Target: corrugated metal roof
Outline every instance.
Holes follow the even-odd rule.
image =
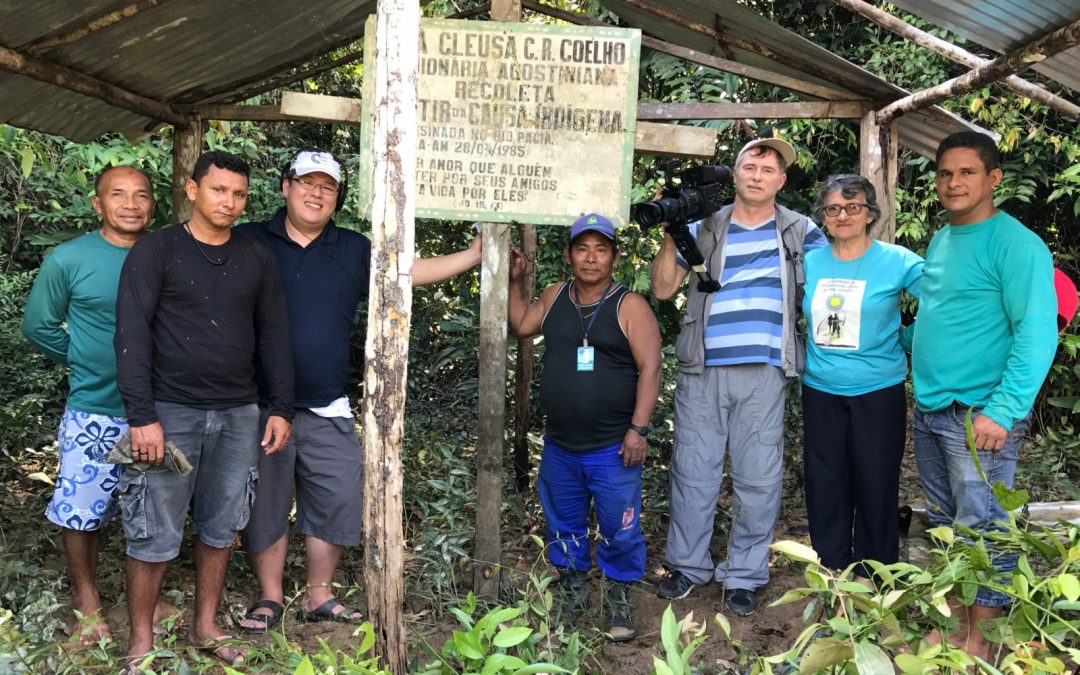
[[[657,38],[704,53],[783,74],[810,83],[829,86],[838,90],[834,100],[857,99],[892,101],[907,95],[907,91],[888,82],[816,44],[784,28],[733,0],[667,0],[662,8],[693,22],[759,45],[768,52],[767,56],[719,42],[713,36],[692,29],[620,0],[601,0],[601,4],[628,23]],[[929,111],[904,114],[898,121],[900,143],[918,153],[931,158],[939,142],[950,133],[962,130],[989,132],[937,107]]]
[[[987,48],[1003,54],[1031,42],[1047,33],[1080,19],[1080,0],[951,0],[947,3],[936,0],[889,0],[896,6]],[[1035,71],[1068,87],[1074,91],[1080,91],[1080,45],[1048,58],[1032,67]]]
[[[197,0],[144,0],[129,4],[141,10],[78,38],[41,51],[47,41],[70,35],[120,6],[115,0],[36,0],[32,2],[0,0],[0,45],[79,71],[152,99],[174,103],[204,103],[251,81],[258,81],[305,60],[312,59],[362,35],[365,18],[375,9],[375,0],[324,0],[318,3],[284,2],[280,0],[232,0],[228,2],[205,2]],[[22,76],[0,71],[0,122],[61,135],[81,143],[111,131],[137,136],[154,121],[97,100]]]

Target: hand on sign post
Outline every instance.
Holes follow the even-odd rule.
[[[511,244],[510,251],[510,259],[509,278],[511,283],[522,284],[526,274],[533,264],[522,251],[517,247]]]

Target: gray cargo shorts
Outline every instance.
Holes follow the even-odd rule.
[[[259,408],[254,404],[218,410],[205,410],[174,403],[155,402],[156,410],[166,438],[183,451],[194,470],[185,476],[172,472],[140,472],[129,469],[125,471],[118,490],[128,555],[144,562],[165,562],[177,557],[181,546],[188,507],[192,505],[193,526],[200,540],[209,547],[229,548],[248,521],[258,479],[256,464],[260,451]]]
[[[293,422],[291,438],[279,453],[259,457],[259,481],[251,519],[241,538],[245,546],[252,553],[261,553],[288,532],[293,492],[295,486],[297,530],[301,533],[340,546],[357,546],[361,539],[362,450],[353,418],[324,418],[305,409],[298,409]]]

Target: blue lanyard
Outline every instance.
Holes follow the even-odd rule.
[[[584,318],[581,312],[581,306],[576,286],[572,286],[574,304],[577,311],[583,332],[583,347],[589,347],[587,337],[588,333],[599,314],[608,295],[614,285],[613,279],[605,290],[587,326],[585,324]]]

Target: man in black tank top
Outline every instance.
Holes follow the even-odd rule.
[[[614,281],[612,274],[619,257],[612,222],[597,214],[587,214],[574,222],[564,256],[573,274],[573,281],[551,285],[531,304],[523,284],[528,262],[518,249],[511,250],[509,328],[516,337],[545,336],[545,354],[540,386],[541,403],[547,417],[544,449],[537,482],[547,523],[548,551],[553,565],[559,569],[563,618],[573,620],[586,607],[586,575],[593,566],[587,527],[590,504],[595,508],[601,539],[597,546],[597,563],[607,583],[603,610],[611,640],[630,640],[636,634],[631,612],[630,585],[644,577],[645,545],[639,522],[641,507],[641,466],[647,452],[648,425],[657,402],[660,379],[660,339],[657,321],[646,299]]]

